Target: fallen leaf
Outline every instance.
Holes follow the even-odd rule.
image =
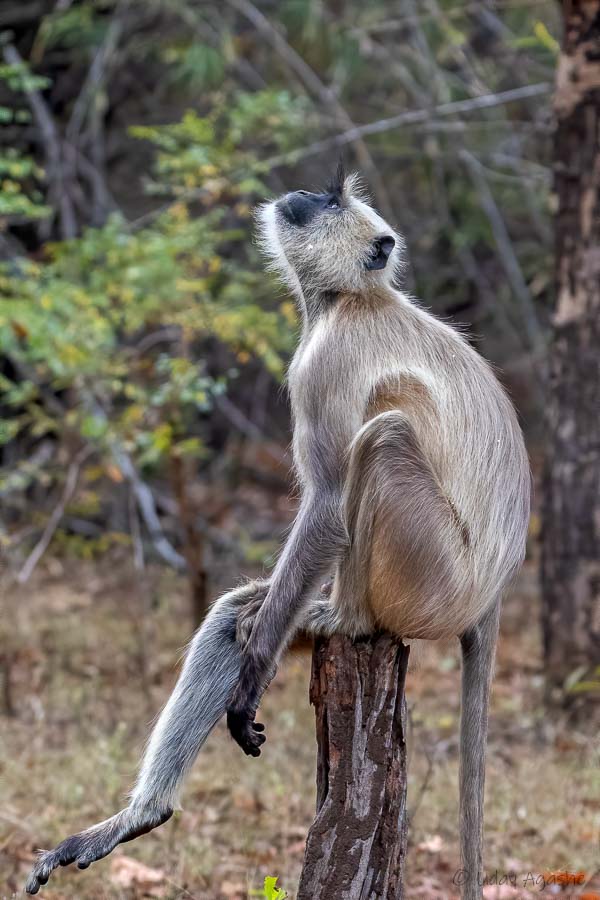
[[[125,856],[118,856],[112,859],[110,876],[113,884],[121,888],[137,888],[146,896],[159,898],[166,896],[168,889],[166,874],[162,871],[148,866],[132,858]]]

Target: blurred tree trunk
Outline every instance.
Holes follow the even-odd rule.
[[[584,3],[564,2],[564,43],[558,65],[555,103],[557,122],[555,143],[556,235],[556,304],[549,367],[549,441],[544,483],[542,563],[543,622],[546,668],[550,687],[559,688],[571,673],[587,671],[600,664],[600,108],[600,0]]]
[[[190,595],[190,605],[192,620],[195,629],[201,624],[208,610],[208,580],[204,557],[204,540],[195,523],[196,515],[195,506],[190,493],[194,478],[191,468],[180,455],[173,453],[170,459],[173,490],[178,506],[183,543],[183,552],[187,565]]]
[[[339,635],[317,642],[314,650],[310,700],[316,708],[318,752],[317,769],[317,814],[309,832],[297,900],[327,900],[342,896],[351,900],[399,900],[403,895],[403,877],[407,838],[406,789],[406,712],[404,685],[409,649],[392,636],[380,634],[368,639],[354,641]]]

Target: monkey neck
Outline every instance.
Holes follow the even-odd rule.
[[[359,315],[363,313],[372,313],[398,304],[398,298],[402,295],[390,285],[379,284],[371,286],[366,290],[354,292],[341,290],[321,290],[301,288],[295,291],[296,296],[303,323],[303,330],[305,334],[311,333],[316,324],[331,312],[334,308],[344,315]]]
[[[340,292],[332,290],[307,290],[303,289],[301,297],[300,308],[304,323],[305,328],[311,329],[322,316],[327,314],[338,302],[341,296]]]

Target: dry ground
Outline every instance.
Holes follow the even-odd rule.
[[[159,571],[148,572],[146,589],[121,565],[62,564],[51,560],[37,573],[29,586],[4,592],[0,638],[5,679],[4,710],[0,720],[0,898],[9,898],[20,892],[36,846],[51,846],[62,837],[114,812],[123,802],[149,723],[170,691],[180,650],[190,636],[184,582]],[[184,812],[167,826],[127,846],[85,872],[60,869],[42,895],[49,900],[152,897],[240,900],[262,885],[265,875],[277,875],[292,899],[302,862],[303,841],[314,810],[314,720],[307,698],[310,656],[301,654],[287,660],[265,699],[261,719],[267,723],[268,742],[260,761],[245,758],[220,725],[203,751],[184,793]],[[486,867],[491,878],[515,871],[517,889],[486,887],[485,897],[531,897],[541,892],[540,874],[564,869],[593,876],[599,868],[600,800],[599,747],[589,726],[571,726],[561,717],[551,718],[543,711],[537,597],[531,565],[506,605],[493,700],[486,805]],[[412,812],[407,897],[451,899],[457,895],[457,747],[459,667],[456,644],[430,646],[409,678],[408,693],[412,724],[409,799]],[[600,890],[597,874],[586,888],[588,895]],[[541,895],[552,896],[560,887],[548,884]],[[560,892],[563,897],[577,893],[570,887]]]

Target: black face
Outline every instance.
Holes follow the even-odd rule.
[[[302,227],[308,224],[318,215],[324,212],[335,212],[341,208],[340,196],[336,192],[316,193],[300,190],[286,195],[276,205],[285,220],[290,224],[298,227]]]

